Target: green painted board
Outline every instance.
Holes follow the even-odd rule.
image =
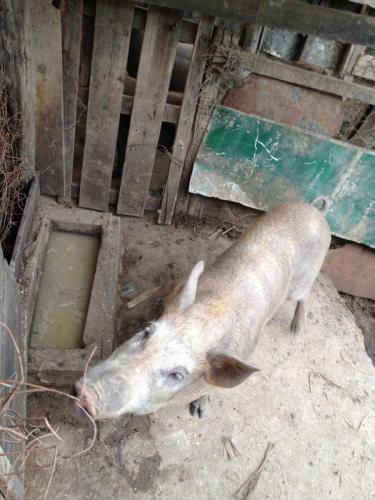
[[[245,114],[233,109],[221,106],[217,106],[195,162],[189,188],[190,192],[239,203],[243,205],[263,210],[267,210],[276,204],[287,201],[302,200],[309,202],[323,196],[328,199],[329,207],[327,215],[333,234],[344,238],[375,247],[375,153],[320,136],[306,132],[294,127],[279,124],[254,115]]]

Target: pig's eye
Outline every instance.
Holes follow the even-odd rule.
[[[167,372],[167,376],[170,382],[180,382],[184,380],[187,377],[188,373],[186,369],[186,368],[182,367],[175,368]]]
[[[169,378],[173,379],[171,380],[181,381],[185,378],[183,374],[180,372],[176,371],[168,374]]]
[[[169,370],[162,370],[163,380],[164,378],[164,383],[166,383],[173,388],[174,387],[179,386],[179,384],[185,380],[188,374],[188,371],[183,367],[179,367]]]
[[[150,325],[145,328],[143,332],[142,340],[146,340],[147,339],[154,333],[156,329],[154,325]]]

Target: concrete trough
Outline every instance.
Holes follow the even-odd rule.
[[[20,281],[23,296],[24,326],[26,342],[25,349],[28,353],[29,374],[36,375],[40,382],[57,386],[66,386],[81,376],[91,355],[95,351],[92,360],[96,361],[111,354],[115,327],[115,317],[118,270],[120,250],[120,219],[112,215],[74,208],[66,208],[45,197],[41,197],[39,206],[35,211],[29,238],[22,250],[22,269]],[[93,277],[81,285],[89,295],[80,311],[75,311],[76,301],[80,301],[81,297],[75,298],[75,293],[79,293],[80,281],[75,274],[71,301],[66,300],[67,290],[61,290],[61,282],[69,282],[69,276],[65,273],[80,273],[79,264],[71,262],[72,266],[60,269],[61,274],[56,276],[56,290],[54,286],[53,276],[48,278],[49,288],[47,292],[42,288],[46,286],[43,274],[48,271],[48,260],[51,252],[57,252],[51,246],[51,239],[67,236],[68,242],[71,234],[76,244],[80,245],[78,235],[99,238],[96,260],[93,264]],[[80,340],[75,332],[75,339],[63,339],[60,335],[71,335],[65,323],[69,323],[69,314],[79,316]],[[63,267],[70,261],[66,252],[70,244],[60,249]],[[84,264],[88,258],[84,248],[79,251]],[[63,310],[57,311],[65,299],[66,315]],[[57,337],[52,330],[56,321]],[[51,295],[55,297],[55,302],[48,302]],[[43,324],[44,320],[50,324],[47,329]],[[48,307],[43,303],[47,297]],[[42,331],[44,335],[36,335]],[[84,241],[90,238],[81,238]],[[71,323],[74,328],[74,319]],[[69,348],[70,344],[75,347]]]

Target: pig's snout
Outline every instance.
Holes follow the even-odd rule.
[[[95,419],[96,417],[96,410],[95,399],[93,395],[87,387],[82,385],[82,383],[78,382],[71,388],[71,395],[78,399],[73,402],[73,411],[76,417],[81,419],[88,418],[88,415]]]

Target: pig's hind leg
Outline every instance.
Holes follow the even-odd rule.
[[[200,418],[206,417],[208,412],[207,409],[209,404],[209,400],[210,400],[208,395],[204,395],[199,398],[191,402],[189,406],[190,414],[193,416],[197,416]]]
[[[289,294],[289,298],[293,301],[296,301],[296,306],[291,324],[290,329],[292,333],[299,334],[303,332],[306,321],[307,300],[310,294],[311,288],[314,281],[306,280],[306,277],[301,278],[298,284],[296,283]]]
[[[290,329],[292,333],[298,334],[303,332],[304,327],[306,320],[306,301],[304,300],[298,300],[297,303],[293,318],[292,320]]]

